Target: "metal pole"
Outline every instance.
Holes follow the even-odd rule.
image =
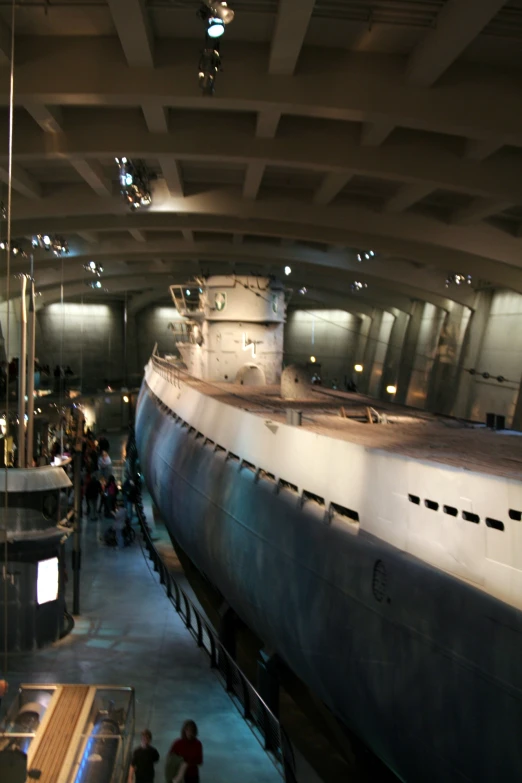
[[[18,429],[18,458],[17,463],[19,468],[25,467],[25,417],[26,375],[27,353],[27,321],[26,296],[27,276],[23,275],[21,281],[21,319],[20,327],[21,331],[20,346],[20,353],[18,373],[19,373],[19,386],[18,393],[19,397],[18,406],[18,416],[19,420]]]
[[[33,276],[33,255],[31,255],[31,271],[30,290],[29,311],[28,334],[28,362],[27,393],[28,399],[27,412],[28,416],[27,431],[26,461],[27,467],[33,467],[34,447],[34,390],[35,368],[35,331],[36,323],[35,300],[35,286]]]
[[[74,455],[73,466],[74,464],[74,507],[75,521],[72,558],[73,578],[73,615],[80,615],[80,581],[81,559],[81,526],[82,508],[81,485],[82,452],[77,443],[77,448]]]
[[[123,336],[124,342],[124,384],[127,388],[128,380],[128,350],[127,341],[128,319],[128,312],[127,291],[125,291],[125,297],[123,318],[124,332]]]

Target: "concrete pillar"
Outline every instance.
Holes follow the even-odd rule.
[[[424,309],[424,302],[418,301],[414,301],[404,338],[397,374],[397,391],[395,397],[395,402],[402,404],[406,404],[411,376],[414,365],[416,351]]]
[[[476,292],[472,315],[468,322],[464,342],[458,367],[457,390],[454,403],[451,411],[451,415],[467,418],[472,405],[474,378],[465,370],[474,369],[479,370],[480,356],[491,310],[494,291],[490,289]]]
[[[279,716],[279,695],[280,683],[278,670],[279,664],[277,655],[270,654],[264,650],[260,650],[257,662],[257,692],[277,719]]]
[[[409,314],[403,311],[397,311],[395,315],[395,319],[392,327],[385,359],[379,392],[379,398],[385,400],[389,400],[389,396],[386,391],[387,385],[397,385],[400,359],[410,318]]]
[[[460,373],[459,364],[461,360],[466,328],[471,314],[469,308],[452,302],[452,309],[446,313],[439,338],[436,355],[431,373],[427,399],[427,408],[432,411],[443,414],[449,415],[454,404]]]
[[[383,311],[374,309],[366,342],[362,365],[363,363],[363,371],[358,386],[358,390],[363,393],[368,393],[369,388],[372,375],[372,371],[382,322]]]
[[[519,384],[518,395],[512,422],[511,427],[514,430],[522,430],[522,377]]]

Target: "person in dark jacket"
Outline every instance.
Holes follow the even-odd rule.
[[[141,745],[133,751],[129,770],[128,783],[153,783],[155,775],[154,765],[158,762],[160,757],[157,749],[151,745],[152,739],[152,735],[149,729],[144,729],[141,735]]]

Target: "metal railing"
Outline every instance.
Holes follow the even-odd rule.
[[[295,768],[295,760],[292,745],[280,723],[226,650],[219,640],[216,633],[178,584],[162,560],[153,543],[140,496],[138,496],[135,506],[145,546],[155,571],[159,574],[160,583],[164,586],[168,597],[200,648],[204,649],[210,657],[210,664],[255,735],[270,755],[277,769],[286,783],[297,783]]]

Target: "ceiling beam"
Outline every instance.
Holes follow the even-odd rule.
[[[337,173],[333,172],[325,175],[321,184],[314,194],[314,203],[324,205],[329,204],[341,191],[350,180],[352,178],[352,174],[348,173]]]
[[[438,15],[435,27],[429,31],[412,52],[408,61],[407,76],[409,82],[416,85],[428,86],[433,85],[444,72],[463,52],[505,4],[506,0],[469,0],[447,0]]]
[[[256,123],[256,137],[261,138],[273,138],[276,136],[277,130],[281,116],[281,111],[268,109],[258,112]]]
[[[512,206],[511,203],[499,201],[492,199],[482,198],[477,198],[469,205],[454,212],[451,219],[453,223],[462,224],[467,224],[476,223],[490,216],[500,213]]]
[[[168,133],[169,129],[168,124],[168,112],[159,100],[151,99],[142,103],[142,109],[148,131],[152,133]]]
[[[178,162],[173,157],[160,155],[158,159],[162,173],[170,195],[176,197],[182,197],[184,194],[184,189],[181,168]]]
[[[279,0],[277,15],[271,46],[269,62],[269,75],[292,75],[295,70],[308,28],[316,0]]]
[[[265,169],[265,164],[260,161],[248,164],[246,171],[243,188],[243,196],[247,199],[256,199],[261,185]]]
[[[31,199],[40,199],[42,196],[42,189],[37,180],[26,172],[17,164],[13,162],[12,169],[12,189],[24,196]],[[8,166],[2,163],[0,166],[0,180],[5,183],[8,183]]]
[[[0,19],[0,66],[6,65],[10,62],[11,44],[11,29],[4,21]]]
[[[136,229],[129,229],[129,232],[133,239],[141,243],[145,243],[147,240],[145,233],[143,231]]]
[[[154,46],[153,33],[144,0],[108,0],[113,21],[116,28],[125,57],[129,66],[134,67],[143,67],[154,68],[153,50]]]
[[[481,161],[489,157],[497,151],[503,146],[502,143],[495,139],[485,139],[481,140],[473,139],[468,139],[465,146],[464,157],[470,160]]]
[[[71,164],[98,196],[112,196],[113,192],[112,183],[106,176],[100,164],[94,160],[89,160],[74,158],[70,159]]]
[[[61,133],[63,130],[63,120],[61,108],[57,106],[52,107],[33,101],[27,101],[24,105],[29,114],[45,133]]]
[[[110,127],[91,123],[88,133],[83,130],[71,130],[66,133],[53,135],[52,145],[39,129],[19,128],[15,150],[16,163],[32,165],[44,159],[61,162],[65,159],[76,158],[100,160],[114,157],[123,149],[132,150],[134,157],[158,159],[172,195],[180,195],[182,191],[179,162],[194,160],[214,165],[219,161],[240,165],[261,160],[265,165],[285,166],[310,171],[353,174],[413,184],[428,183],[435,189],[454,190],[472,195],[522,203],[522,182],[516,166],[508,165],[501,159],[489,161],[487,166],[463,158],[460,151],[435,143],[397,142],[379,147],[362,147],[356,140],[348,137],[342,122],[326,129],[303,127],[298,134],[260,140],[252,139],[250,129],[232,126],[229,117],[212,116],[213,133],[209,134],[200,118],[187,120],[182,128],[163,134],[151,134],[144,128],[125,128],[125,115],[119,123],[117,114]],[[1,145],[2,133],[7,133],[6,123],[0,126],[0,162],[6,158],[7,145]]]
[[[407,184],[400,187],[397,193],[388,200],[384,206],[384,211],[392,213],[396,213],[403,212],[411,206],[421,200],[434,190],[433,186],[421,183]]]
[[[98,237],[96,233],[91,231],[77,231],[77,235],[86,242],[90,244],[98,243]]]
[[[15,236],[33,235],[45,223],[46,231],[66,235],[80,230],[111,231],[135,228],[150,231],[190,229],[278,237],[292,237],[299,240],[364,248],[430,265],[454,268],[519,291],[522,279],[522,267],[519,239],[487,223],[469,227],[443,222],[435,216],[406,212],[399,214],[379,213],[361,203],[323,206],[294,200],[281,194],[273,196],[269,193],[262,199],[253,200],[243,199],[235,187],[217,187],[170,200],[171,196],[132,216],[121,198],[102,199],[79,185],[61,190],[37,202],[17,200],[13,230]]]
[[[177,39],[175,56],[158,69],[145,68],[131,77],[126,62],[116,55],[120,44],[110,37],[54,38],[48,35],[26,39],[29,47],[33,40],[39,56],[29,57],[18,68],[15,100],[18,106],[31,99],[45,104],[73,107],[89,106],[91,111],[97,106],[137,107],[153,97],[168,107],[209,110],[210,102],[213,109],[234,112],[258,112],[269,107],[297,117],[317,117],[360,123],[390,121],[398,126],[477,139],[494,137],[505,144],[522,146],[522,114],[520,110],[520,82],[517,72],[488,66],[478,79],[476,63],[459,62],[454,75],[450,72],[436,90],[424,92],[405,81],[401,59],[394,55],[349,52],[325,47],[310,47],[306,52],[307,68],[294,79],[275,79],[266,72],[266,47],[262,44],[249,44],[246,58],[244,42],[228,41],[226,47],[227,87],[226,96],[219,91],[211,101],[193,89],[194,69],[194,41]],[[8,68],[0,71],[0,105],[8,105],[9,85]],[[81,79],[72,77],[81,73]]]
[[[366,122],[362,124],[360,142],[364,146],[380,146],[390,135],[396,126],[395,123],[388,121],[383,121],[379,122]]]

